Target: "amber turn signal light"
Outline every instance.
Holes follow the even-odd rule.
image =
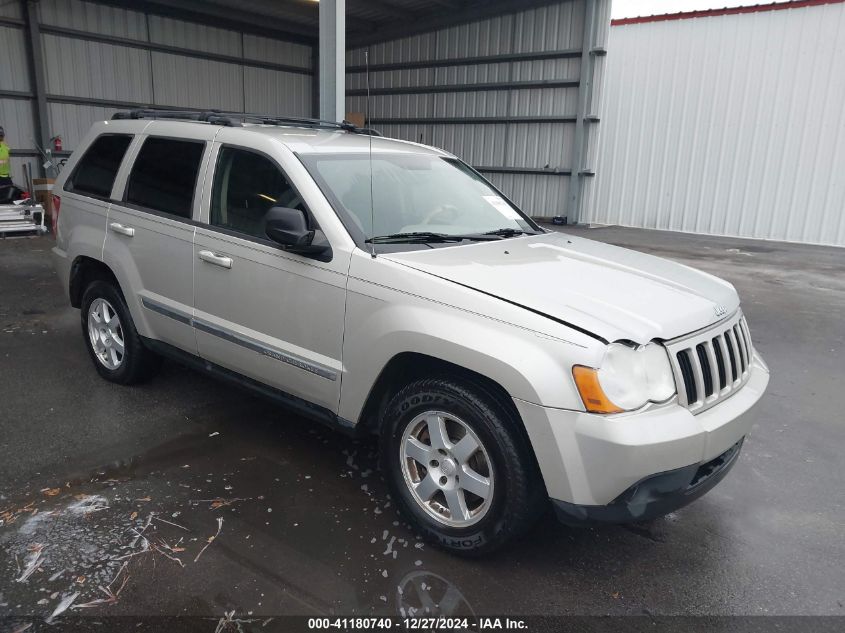
[[[592,413],[609,414],[622,412],[623,410],[614,404],[606,395],[601,387],[598,377],[598,373],[596,369],[584,366],[577,365],[572,368],[573,375],[578,391],[587,410]]]

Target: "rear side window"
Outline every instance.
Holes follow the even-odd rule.
[[[144,142],[133,166],[129,179],[126,197],[126,202],[148,209],[184,218],[190,218],[193,199],[201,157],[204,149],[204,141],[189,141],[155,137],[149,137]]]
[[[109,198],[115,178],[123,158],[132,140],[132,135],[116,135],[108,134],[99,136],[91,145],[85,153],[65,186],[66,190],[76,193],[102,198]]]

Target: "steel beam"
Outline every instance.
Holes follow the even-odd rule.
[[[320,118],[320,91],[319,68],[319,46],[312,46],[312,54],[311,61],[313,70],[311,85],[311,116],[315,118]]]
[[[366,0],[365,4],[366,6],[353,3],[349,10],[351,12],[360,13],[360,8],[365,8],[374,9],[381,13],[391,16],[391,17],[405,20],[417,18],[418,14],[386,1],[382,0]]]
[[[540,168],[520,167],[498,166],[472,166],[477,171],[483,173],[512,174],[531,175],[566,176],[571,175],[571,170],[562,168]]]
[[[503,90],[534,89],[543,89],[563,87],[575,87],[579,85],[579,80],[539,80],[531,81],[453,84],[424,86],[406,86],[387,88],[377,88],[369,90],[372,96],[384,95],[407,94],[449,93],[458,92],[473,92]],[[347,91],[348,96],[364,96],[368,93],[366,89],[356,89]]]
[[[287,41],[309,44],[316,42],[316,33],[313,25],[251,12],[242,7],[231,8],[200,0],[89,0],[99,4],[109,5],[135,11],[179,19],[220,28],[244,32]]]
[[[593,83],[593,57],[591,53],[593,46],[594,28],[596,13],[596,0],[584,0],[585,5],[578,98],[573,149],[573,163],[565,214],[570,224],[577,224],[580,217],[584,171],[584,154],[589,97]]]
[[[25,17],[25,40],[27,60],[31,86],[34,92],[33,111],[33,119],[37,137],[36,141],[45,151],[49,151],[51,133],[50,135],[49,113],[46,96],[44,64],[39,25],[37,17],[37,4],[35,0],[21,0],[22,13]],[[56,172],[52,169],[47,169],[47,175],[52,175]]]
[[[581,57],[581,48],[550,51],[499,54],[494,55],[425,60],[407,62],[370,64],[369,72],[403,70],[489,64],[513,62],[559,59]],[[364,73],[367,69],[365,65],[347,67],[347,73]]]
[[[0,16],[0,26],[4,26],[14,28],[25,28],[25,21],[16,18],[4,17]]]
[[[355,33],[350,36],[350,48],[362,47],[373,43],[386,41],[466,23],[477,22],[487,18],[526,10],[555,3],[562,0],[472,0],[459,6],[436,11],[412,21],[404,20],[395,20],[379,25],[369,33]]]
[[[512,123],[517,124],[540,123],[573,123],[577,118],[573,115],[562,115],[560,116],[523,116],[459,117],[407,117],[385,118],[373,118],[370,122],[374,125],[407,124],[451,124],[468,125],[491,124],[505,124]]]
[[[0,98],[14,99],[18,99],[25,100],[32,99],[35,95],[31,92],[26,91],[22,91],[0,90]]]
[[[319,60],[320,114],[319,118],[332,121],[343,121],[345,113],[345,0],[323,0],[319,5]]]
[[[62,27],[41,25],[40,29],[41,33],[82,40],[108,44],[177,55],[212,61],[216,61],[285,72],[311,75],[313,70],[302,67],[258,60],[230,55],[215,53],[116,36],[95,33]]]

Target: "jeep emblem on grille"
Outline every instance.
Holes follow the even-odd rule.
[[[714,310],[716,317],[720,317],[724,316],[727,312],[727,309],[722,305],[714,305]]]

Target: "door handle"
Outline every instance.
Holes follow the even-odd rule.
[[[199,251],[198,255],[201,260],[230,270],[232,266],[232,258],[224,255],[220,255],[208,250]]]
[[[135,232],[134,228],[127,227],[119,223],[114,222],[109,224],[109,228],[114,232],[130,237],[133,237]]]

